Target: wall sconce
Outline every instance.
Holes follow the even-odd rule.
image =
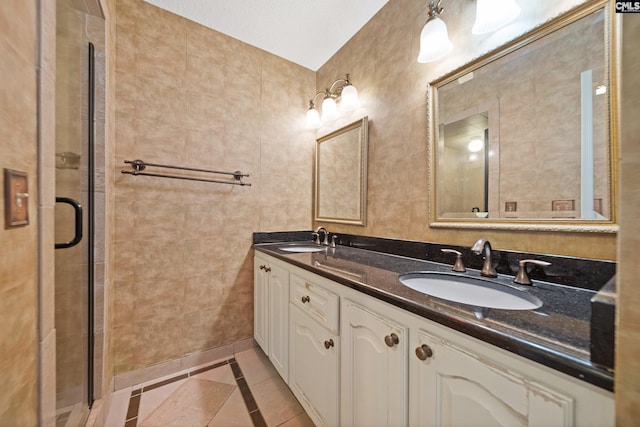
[[[420,39],[420,51],[417,60],[420,63],[428,63],[440,59],[451,51],[453,46],[449,39],[446,24],[439,16],[444,10],[440,5],[443,0],[429,0],[429,6],[428,19],[421,32]]]
[[[477,0],[476,19],[472,29],[472,34],[485,34],[496,30],[512,22],[520,14],[520,8],[514,0]]]
[[[317,93],[310,99],[306,119],[306,127],[309,129],[318,129],[322,124],[322,122],[330,122],[336,120],[339,115],[336,101],[340,99],[340,110],[344,112],[352,111],[360,107],[357,89],[350,83],[350,75],[346,73],[346,78],[341,78],[334,81],[330,86],[323,91]],[[322,106],[322,118],[315,107],[314,100],[320,95],[324,95]]]
[[[428,19],[421,32],[420,39],[420,51],[417,60],[420,64],[435,61],[443,57],[451,51],[453,46],[449,39],[446,24],[439,16],[444,10],[440,5],[443,0],[429,0],[429,6]],[[517,17],[520,12],[520,8],[515,0],[477,0],[476,19],[472,29],[472,34],[483,34],[494,31],[510,23]]]

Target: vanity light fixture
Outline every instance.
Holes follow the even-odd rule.
[[[440,5],[443,0],[429,0],[429,9],[427,22],[422,29],[420,37],[420,51],[417,59],[418,63],[428,63],[442,58],[452,50],[453,46],[448,36],[448,31],[445,23],[439,16],[444,10]],[[515,0],[477,0],[476,11],[476,19],[471,32],[477,35],[492,32],[512,22],[520,14],[520,8]]]
[[[429,9],[427,21],[422,29],[420,36],[420,49],[417,61],[420,63],[426,63],[438,60],[447,54],[452,50],[453,46],[449,39],[446,24],[439,16],[444,10],[440,5],[443,0],[429,0]]]
[[[512,22],[520,14],[520,8],[515,0],[477,0],[476,19],[472,29],[472,33],[477,35],[492,32]]]
[[[322,124],[322,122],[330,122],[336,120],[339,116],[337,101],[340,100],[340,112],[347,112],[352,111],[360,107],[357,89],[352,84],[350,80],[350,74],[346,74],[346,78],[340,78],[334,81],[330,86],[323,91],[316,93],[309,101],[309,107],[306,118],[306,127],[309,129],[318,129]],[[314,101],[319,95],[324,95],[322,106],[322,118],[315,107]]]

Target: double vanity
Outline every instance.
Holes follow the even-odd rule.
[[[615,263],[499,251],[492,252],[498,276],[492,279],[481,275],[483,256],[474,254],[469,248],[354,236],[340,236],[335,247],[312,242],[310,233],[255,233],[254,337],[316,425],[340,426],[398,425],[614,426],[613,370],[590,362],[591,299],[615,271]],[[514,284],[521,259],[534,259],[550,266],[537,265],[530,269],[532,285]],[[451,271],[457,259],[466,266],[466,271]]]

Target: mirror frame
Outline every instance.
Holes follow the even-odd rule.
[[[315,160],[314,187],[314,221],[348,224],[353,225],[366,226],[367,196],[368,133],[368,115],[358,120],[317,139],[316,141]],[[359,196],[360,204],[360,210],[356,218],[329,217],[321,216],[319,210],[320,206],[319,199],[320,195],[319,180],[319,176],[321,172],[321,165],[320,148],[321,144],[326,143],[354,129],[359,129],[359,133],[360,169],[359,173],[360,187],[360,192]]]
[[[617,219],[618,171],[618,86],[617,61],[619,46],[617,45],[616,18],[612,4],[606,0],[595,0],[578,6],[534,28],[523,35],[432,81],[427,87],[428,159],[429,171],[428,194],[428,209],[429,227],[436,228],[494,229],[525,231],[550,231],[573,232],[614,233],[618,231]],[[437,161],[436,156],[438,136],[438,108],[437,89],[508,54],[600,9],[605,10],[605,40],[607,53],[609,96],[609,148],[610,164],[608,172],[610,187],[609,211],[611,214],[609,220],[510,219],[466,219],[438,218],[436,203]]]

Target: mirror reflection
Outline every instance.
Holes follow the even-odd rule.
[[[608,221],[612,218],[611,205],[612,192],[609,118],[610,110],[609,93],[610,81],[607,15],[603,5],[607,2],[600,2],[599,7],[573,11],[505,48],[484,58],[433,83],[434,97],[434,145],[435,215],[431,222],[453,219],[478,222],[549,221]]]
[[[439,194],[447,196],[442,198],[441,207],[445,215],[452,216],[461,213],[470,213],[470,217],[478,217],[483,218],[488,216],[488,112],[484,112],[450,123],[441,125],[439,134],[442,140],[439,155],[442,160],[441,166],[442,174],[442,184],[439,188]]]
[[[364,118],[331,133],[318,139],[316,143],[315,196],[315,220],[319,221],[345,223],[359,225],[366,225],[366,194],[368,131],[368,117]]]

